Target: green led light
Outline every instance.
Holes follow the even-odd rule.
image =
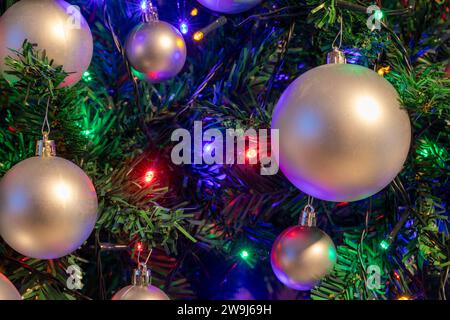
[[[242,250],[240,253],[240,257],[245,260],[249,257],[249,252],[246,250]]]
[[[381,10],[377,10],[376,12],[375,10],[374,16],[376,20],[380,20],[382,19],[384,15],[382,11]]]
[[[91,130],[83,130],[82,133],[86,136],[88,136],[92,133]]]
[[[390,245],[388,241],[384,240],[383,239],[380,243],[380,247],[384,250],[387,250],[388,249]]]
[[[85,71],[82,76],[83,80],[88,82],[92,80],[92,79],[91,75],[89,71]]]

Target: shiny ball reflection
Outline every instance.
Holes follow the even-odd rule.
[[[337,258],[336,249],[332,240],[325,232],[316,227],[293,226],[287,229],[280,234],[273,244],[271,254],[271,262],[272,268],[277,278],[285,285],[293,289],[304,291],[312,289],[320,280],[332,270]]]
[[[174,27],[168,23],[161,21],[152,21],[147,23],[141,23],[128,35],[125,46],[127,57],[133,69],[134,74],[140,79],[153,83],[161,82],[172,78],[178,74],[184,66],[186,59],[186,45],[180,32]]]
[[[97,197],[95,189],[90,179],[78,166],[67,160],[57,157],[32,157],[19,163],[9,170],[0,183],[0,234],[3,238],[13,249],[26,256],[41,259],[55,259],[69,254],[78,248],[89,236],[94,228],[97,216]]]
[[[279,100],[273,112],[272,129],[279,129],[280,144],[273,147],[281,170],[290,181],[303,192],[320,199],[331,201],[353,201],[363,199],[378,192],[389,184],[401,170],[408,154],[411,138],[411,126],[407,112],[401,108],[397,92],[389,82],[375,72],[362,66],[347,64],[329,64],[312,69],[299,77],[287,88]]]

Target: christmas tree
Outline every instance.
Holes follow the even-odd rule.
[[[446,1],[268,0],[229,1],[185,0],[104,0],[42,1],[46,18],[34,19],[36,0],[2,0],[0,7],[0,56],[8,52],[1,63],[0,176],[4,176],[0,215],[0,273],[6,276],[0,283],[12,282],[25,300],[109,300],[135,278],[136,285],[146,284],[151,270],[151,282],[159,299],[254,299],[381,300],[446,299],[449,290],[450,242],[448,214],[449,174],[449,74],[448,22],[450,7]],[[310,101],[314,108],[330,99],[335,109],[324,113],[324,119],[348,114],[346,97],[355,97],[364,90],[382,90],[379,101],[388,99],[391,85],[398,94],[399,115],[407,112],[412,128],[402,135],[393,115],[369,113],[371,121],[378,116],[378,128],[350,122],[307,150],[301,148],[294,162],[285,165],[289,156],[280,155],[280,171],[263,171],[275,163],[263,163],[266,146],[249,138],[229,154],[225,147],[228,130],[256,130],[259,138],[266,132],[267,149],[274,151],[274,129],[279,129],[279,152],[294,152],[315,119],[299,122],[294,136],[287,136],[289,116],[277,116],[289,107],[290,95],[300,96],[293,108]],[[303,230],[313,228],[328,249],[327,261],[282,271],[274,243],[282,231],[297,225],[303,216]],[[83,193],[72,200],[71,187],[55,189],[47,175],[68,175],[79,169],[64,161],[64,169],[51,164],[51,170],[30,169],[20,177],[23,190],[12,180],[20,174],[18,164],[35,155],[39,139],[41,160],[57,156],[71,161],[85,172],[77,171]],[[375,169],[373,180],[385,179],[384,185],[350,192],[348,196],[327,197],[291,175],[310,170],[314,164],[321,165],[314,173],[330,185],[362,180],[362,172]],[[341,161],[341,140],[358,139],[371,130],[371,138],[347,151],[351,161]],[[39,208],[39,219],[29,216],[26,227],[16,212],[25,212],[31,204]],[[51,212],[50,199],[56,196],[71,203],[63,209]],[[323,75],[328,58],[344,72]],[[336,179],[324,162],[351,173]],[[385,150],[371,149],[381,133],[385,139]],[[195,139],[200,124],[203,134],[213,128],[214,137]],[[399,167],[392,177],[384,178],[393,161]],[[50,21],[62,21],[63,26],[46,31]],[[348,70],[358,73],[357,81],[349,85]],[[194,139],[181,148],[182,136],[189,134]],[[286,242],[298,256],[306,251]],[[356,156],[367,149],[373,154],[369,158]],[[310,160],[316,151],[327,159]],[[48,222],[58,216],[65,225]],[[305,157],[306,168],[302,168],[298,157]],[[67,220],[65,214],[73,214],[78,221]],[[332,88],[322,90],[333,77]],[[0,298],[8,290],[0,285]],[[319,277],[310,273],[324,268]],[[221,133],[223,150],[218,148]],[[60,6],[51,11],[44,6]]]

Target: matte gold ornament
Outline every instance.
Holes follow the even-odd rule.
[[[91,61],[93,52],[93,38],[88,24],[77,8],[62,0],[21,0],[9,8],[0,18],[0,70],[9,81],[15,81],[15,78],[4,73],[7,68],[5,64],[5,57],[9,56],[14,57],[15,55],[10,49],[21,51],[23,42],[26,38],[29,42],[38,44],[38,49],[46,51],[48,57],[54,60],[54,65],[62,66],[66,72],[71,73],[64,81],[63,86],[75,85],[81,78],[83,73],[88,67]]]
[[[163,291],[156,287],[150,284],[151,277],[150,270],[148,270],[145,264],[142,264],[139,269],[134,270],[133,280],[133,284],[123,288],[118,291],[112,298],[112,300],[171,300]]]
[[[411,126],[407,112],[401,108],[397,92],[389,82],[372,70],[358,65],[346,64],[342,54],[335,51],[329,57],[331,64],[320,66],[308,71],[295,80],[284,92],[273,111],[272,128],[279,129],[280,143],[278,151],[275,145],[274,149],[281,170],[294,185],[307,194],[323,200],[334,201],[354,201],[366,198],[378,192],[388,185],[401,170],[408,154],[411,138]]]
[[[41,259],[55,259],[69,254],[81,246],[91,233],[95,225],[98,205],[96,191],[90,179],[80,168],[70,161],[55,156],[54,143],[48,140],[48,136],[44,133],[44,139],[38,143],[37,152],[38,156],[27,159],[19,163],[9,170],[0,182],[0,234],[3,238],[13,249],[26,256]]]
[[[6,276],[1,273],[0,274],[0,300],[22,300],[22,298],[20,294],[16,288],[9,280]]]
[[[337,259],[336,249],[332,240],[327,234],[315,226],[315,215],[313,207],[307,206],[303,212],[302,218],[302,224],[288,228],[279,235],[272,246],[271,257],[271,262],[272,268],[277,278],[285,285],[293,289],[304,291],[311,289],[319,283],[321,279],[331,271]]]
[[[186,60],[186,44],[180,32],[174,27],[168,23],[157,20],[153,20],[140,24],[130,32],[126,40],[125,49],[127,57],[133,69],[134,74],[140,79],[153,83],[162,82],[174,77],[180,72],[184,65]]]
[[[234,14],[243,12],[248,10],[258,5],[262,0],[198,0],[199,3],[211,10],[218,12],[229,14]]]

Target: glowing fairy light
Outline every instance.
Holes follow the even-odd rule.
[[[189,30],[188,26],[186,22],[183,22],[181,23],[179,28],[182,34],[187,34]]]
[[[197,16],[198,14],[198,9],[197,8],[193,8],[190,13],[191,16]]]
[[[155,172],[153,170],[149,170],[145,173],[144,180],[146,183],[150,183],[154,178],[155,176]]]

